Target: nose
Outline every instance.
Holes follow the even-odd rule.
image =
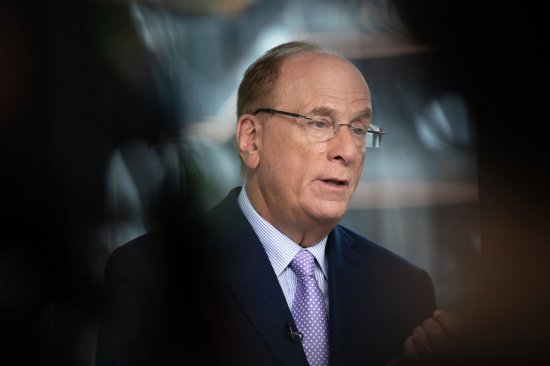
[[[357,146],[352,135],[350,129],[349,131],[349,124],[339,124],[337,129],[336,134],[329,142],[329,156],[328,156],[330,160],[341,160],[345,165],[349,165],[355,162],[359,157],[361,153],[361,148]],[[342,127],[348,127],[348,128],[340,128]]]

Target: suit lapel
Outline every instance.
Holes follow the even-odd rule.
[[[369,258],[353,250],[353,239],[338,226],[337,226],[330,235],[328,239],[326,252],[329,265],[329,315],[331,364],[349,364],[350,360],[356,360],[370,352],[363,345],[372,343],[367,338],[374,337],[374,333],[369,331],[372,320],[376,315],[371,312],[372,308],[366,300],[371,287],[372,279],[366,274],[372,266]]]
[[[251,226],[242,213],[236,201],[237,191],[233,191],[219,207],[217,218],[214,218],[221,236],[215,240],[213,250],[218,260],[221,276],[248,318],[264,341],[272,351],[280,360],[282,364],[306,364],[306,359],[302,347],[298,344],[291,341],[288,334],[287,325],[292,320],[292,316],[268,257],[263,247]]]

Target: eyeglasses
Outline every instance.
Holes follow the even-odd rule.
[[[329,118],[320,116],[306,116],[294,113],[267,108],[259,108],[253,114],[264,113],[279,114],[297,118],[305,121],[305,128],[307,136],[314,141],[327,141],[333,138],[338,132],[340,126],[348,126],[356,146],[363,148],[365,147],[372,148],[379,148],[382,137],[385,133],[379,126],[371,124],[366,118],[361,119],[348,123],[339,123]]]

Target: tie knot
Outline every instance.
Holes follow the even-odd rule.
[[[298,277],[313,276],[314,274],[315,257],[307,250],[302,249],[298,253],[293,259],[290,264],[291,269],[296,273]]]

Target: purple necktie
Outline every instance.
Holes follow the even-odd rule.
[[[294,271],[298,278],[297,288],[291,310],[299,332],[303,334],[302,344],[310,366],[315,366],[328,365],[328,325],[326,309],[323,294],[314,275],[315,259],[313,255],[307,250],[300,250],[290,264],[291,269]]]

